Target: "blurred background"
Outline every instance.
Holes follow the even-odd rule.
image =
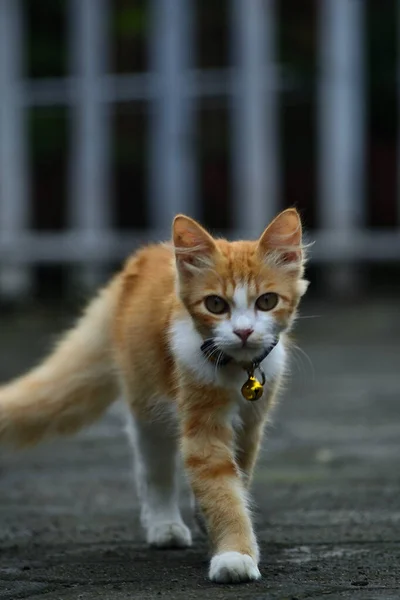
[[[400,390],[399,367],[400,311],[400,149],[399,144],[400,0],[0,0],[0,383],[25,371],[49,351],[53,339],[69,325],[94,289],[142,242],[169,239],[172,216],[180,211],[199,219],[216,234],[256,238],[279,210],[295,205],[301,212],[312,248],[308,276],[312,283],[303,303],[291,356],[291,375],[258,467],[254,487],[258,525],[267,597],[354,598],[355,586],[368,586],[374,598],[399,598],[400,565],[399,522]],[[121,431],[126,418],[119,403],[93,427],[73,438],[1,459],[0,597],[7,600],[54,591],[56,599],[66,598],[66,586],[85,592],[85,598],[104,597],[104,585],[115,584],[118,598],[132,598],[132,584],[141,597],[159,598],[160,590],[174,590],[171,597],[188,598],[195,582],[204,587],[205,548],[199,545],[187,556],[164,554],[159,559],[144,549],[132,487],[130,450]],[[198,597],[213,597],[213,589],[205,586]]]
[[[181,211],[196,217],[218,234],[255,237],[280,209],[294,205],[300,209],[311,240],[317,241],[311,252],[311,294],[357,297],[367,289],[377,295],[399,289],[400,240],[399,226],[398,89],[399,2],[393,0],[185,0],[0,0],[0,298],[13,304],[22,299],[66,299],[98,285],[140,242],[169,237],[171,217]]]

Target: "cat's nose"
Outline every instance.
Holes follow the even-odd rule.
[[[250,328],[245,328],[247,329],[238,329],[234,330],[235,335],[236,335],[241,339],[244,344],[253,332],[254,330]]]

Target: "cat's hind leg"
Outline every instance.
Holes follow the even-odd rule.
[[[184,547],[190,546],[192,542],[191,532],[182,519],[179,506],[178,460],[179,452],[177,435],[174,427],[163,420],[159,421],[148,421],[132,414],[131,437],[134,449],[134,456],[135,474],[138,493],[141,504],[141,521],[146,533],[147,542],[152,546],[161,548]]]

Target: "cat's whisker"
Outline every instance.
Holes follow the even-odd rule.
[[[313,381],[315,380],[315,369],[311,359],[307,353],[300,347],[295,344],[291,347],[293,347],[294,351],[298,353],[300,356],[305,358],[311,370]],[[300,364],[304,364],[301,362],[300,360]]]
[[[208,360],[210,360],[217,352],[221,352],[217,346],[215,346],[215,347],[208,351],[204,353],[205,358]]]
[[[301,359],[298,355],[293,352],[292,357],[293,362],[296,368],[300,374],[304,377],[306,376],[306,372],[304,366],[304,365]]]
[[[218,366],[219,368],[220,361],[223,355],[223,353],[220,349],[218,354],[215,365],[215,377],[217,376]]]

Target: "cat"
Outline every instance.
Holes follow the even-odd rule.
[[[274,403],[284,373],[289,344],[287,334],[293,324],[299,302],[309,285],[303,277],[305,262],[301,220],[295,208],[280,213],[269,225],[257,241],[229,241],[212,237],[198,222],[184,215],[175,216],[172,229],[172,241],[139,249],[126,263],[123,269],[92,302],[74,328],[64,337],[51,355],[32,371],[0,388],[0,442],[22,447],[31,445],[58,434],[71,434],[98,419],[121,394],[129,407],[138,493],[141,501],[141,519],[149,545],[159,547],[186,547],[192,544],[191,532],[181,517],[178,501],[177,464],[181,457],[193,493],[204,519],[212,552],[208,575],[213,582],[230,583],[260,579],[259,552],[248,505],[248,492],[267,416]]]

